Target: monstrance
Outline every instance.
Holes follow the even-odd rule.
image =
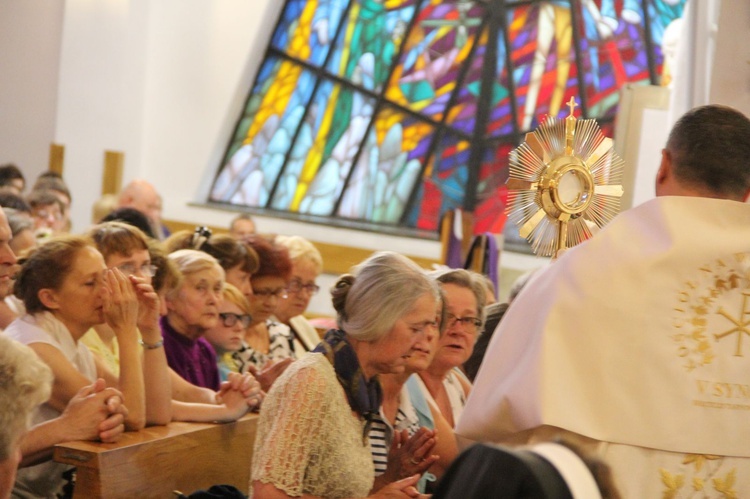
[[[509,177],[507,184],[509,191],[507,210],[508,218],[519,226],[520,235],[529,241],[535,254],[545,256],[556,256],[563,250],[592,237],[592,226],[602,227],[618,213],[623,189],[621,183],[623,160],[615,153],[613,140],[604,136],[594,119],[576,119],[573,115],[575,101],[572,97],[569,102],[570,114],[566,119],[547,117],[536,130],[527,134],[524,142],[510,153]]]

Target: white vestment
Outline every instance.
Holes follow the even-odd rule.
[[[661,197],[624,212],[590,240],[570,250],[533,278],[513,303],[495,331],[456,431],[461,438],[502,443],[526,443],[558,435],[581,436],[580,442],[601,457],[613,468],[616,484],[625,497],[727,497],[750,497],[750,232],[750,205],[732,201],[690,197]]]

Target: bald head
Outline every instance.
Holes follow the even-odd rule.
[[[128,184],[120,193],[118,204],[118,208],[123,208],[127,207],[136,209],[146,215],[152,223],[158,226],[161,222],[162,201],[160,196],[152,184],[143,179],[135,179]]]

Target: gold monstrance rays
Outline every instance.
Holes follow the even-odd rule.
[[[577,120],[573,115],[575,100],[570,98],[570,115],[563,120],[548,116],[534,132],[527,134],[523,143],[511,152],[508,183],[509,195],[507,208],[508,218],[520,227],[520,235],[529,241],[535,254],[545,256],[557,255],[562,249],[571,247],[591,237],[591,225],[602,227],[618,213],[623,190],[621,184],[623,161],[613,150],[613,141],[602,134],[594,119]]]

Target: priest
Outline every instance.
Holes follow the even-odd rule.
[[[560,437],[573,441],[610,464],[622,497],[750,497],[750,273],[750,137],[750,119],[729,107],[710,105],[691,110],[676,123],[663,150],[656,181],[657,198],[622,213],[591,239],[565,252],[556,262],[536,274],[517,298],[495,332],[456,431],[460,439],[511,444],[534,443]]]

